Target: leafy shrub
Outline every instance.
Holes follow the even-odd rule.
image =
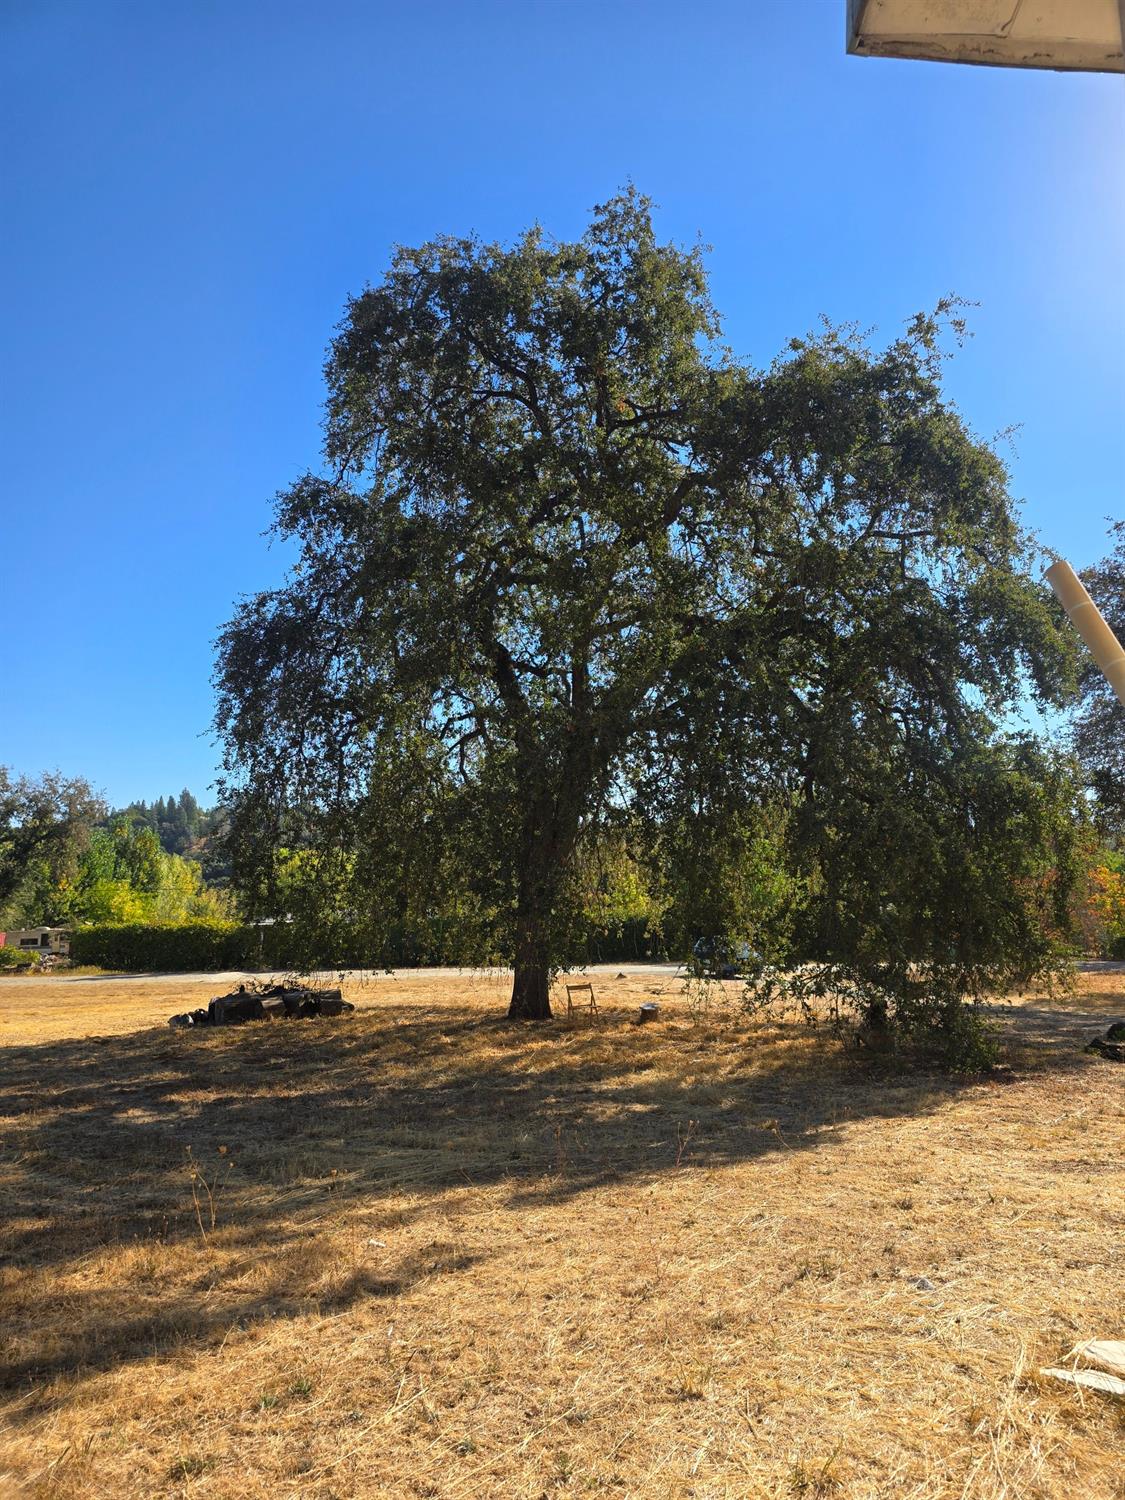
[[[386,942],[376,950],[362,932],[344,927],[313,929],[283,922],[269,926],[247,925],[229,921],[199,920],[183,923],[137,923],[95,924],[75,929],[70,943],[73,962],[120,972],[186,972],[231,969],[308,969],[318,967],[404,967],[474,963],[476,959],[457,923],[435,918],[415,933],[392,930]]]
[[[650,923],[647,917],[629,919],[617,925],[590,931],[575,946],[571,956],[573,960],[588,963],[637,962],[659,961],[666,957],[666,946],[661,928]]]
[[[861,1046],[878,1051],[896,1051],[949,1070],[971,1072],[990,1069],[999,1056],[999,1033],[970,990],[970,977],[956,965],[930,962],[898,966],[883,964],[867,968],[847,963],[811,962],[786,972],[766,965],[746,977],[738,1008],[746,1015],[795,1013],[812,1026],[830,1016],[833,1027]],[[1060,954],[1055,971],[1041,975],[1045,987],[1063,987],[1069,975],[1069,962]],[[700,993],[709,1004],[710,980],[702,980]],[[689,993],[694,1015],[705,1003]]]
[[[9,969],[13,970],[37,966],[39,961],[38,951],[4,946],[0,950],[0,969]]]
[[[1113,958],[1121,957],[1125,949],[1125,874],[1121,868],[1123,861],[1121,856],[1111,851],[1104,851],[1101,860],[1088,874],[1089,888],[1088,906],[1098,928],[1099,947]]]
[[[217,970],[271,965],[274,956],[264,958],[263,930],[230,922],[194,922],[175,924],[154,924],[138,923],[93,925],[76,929],[71,937],[71,955],[73,962],[123,972]]]

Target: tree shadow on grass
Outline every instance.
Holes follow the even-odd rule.
[[[48,1328],[34,1354],[4,1363],[0,1389],[38,1386],[62,1376],[79,1376],[102,1371],[184,1345],[203,1346],[221,1343],[234,1330],[262,1320],[313,1315],[329,1317],[365,1301],[399,1297],[433,1275],[469,1270],[481,1257],[457,1253],[436,1266],[422,1256],[410,1255],[392,1269],[353,1268],[318,1296],[290,1294],[281,1289],[267,1294],[210,1299],[202,1288],[182,1288],[167,1296],[145,1298],[143,1310],[122,1317],[119,1294],[89,1292],[81,1326],[76,1330]]]
[[[981,1081],[890,1070],[796,1024],[720,1029],[679,1018],[639,1028],[610,1010],[599,1024],[526,1028],[453,1006],[428,1011],[386,1004],[335,1022],[264,1023],[203,1033],[146,1032],[5,1048],[0,1089],[0,1184],[5,1210],[0,1228],[0,1303],[11,1334],[0,1348],[0,1385],[26,1389],[58,1376],[117,1366],[185,1341],[206,1346],[235,1324],[402,1295],[425,1277],[472,1269],[473,1258],[441,1244],[389,1268],[351,1267],[313,1298],[286,1260],[325,1222],[384,1210],[401,1226],[458,1189],[499,1189],[509,1209],[559,1204],[602,1184],[656,1180],[669,1170],[747,1162],[778,1151],[832,1151],[842,1127],[859,1119],[927,1114]],[[20,1297],[20,1280],[32,1275],[40,1294],[92,1254],[144,1245],[200,1248],[197,1262],[169,1289],[67,1285],[68,1329]],[[1090,1021],[1043,1008],[1019,1011],[1032,1065],[1079,1072],[1097,1062],[1069,1043],[1069,1033]],[[268,1293],[238,1291],[238,1272],[272,1258],[278,1270]],[[217,1230],[208,1235],[213,1197]]]

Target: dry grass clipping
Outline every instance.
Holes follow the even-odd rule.
[[[1064,1007],[1029,998],[1005,1012],[1016,1079],[1004,1084],[893,1072],[797,1025],[694,1023],[671,978],[596,976],[602,1021],[528,1028],[505,1023],[503,978],[399,976],[351,989],[361,1009],[344,1020],[261,1024],[203,1034],[168,1032],[163,1021],[222,987],[146,980],[9,980],[0,985],[2,1268],[0,1272],[0,1491],[34,1497],[446,1497],[854,1497],[1081,1500],[1124,1495],[1120,1403],[1049,1388],[1032,1373],[1084,1337],[1122,1335],[1122,1067],[1081,1053],[1076,1040],[1125,1010],[1122,978],[1087,979]],[[662,1019],[635,1027],[635,1006],[657,993]]]

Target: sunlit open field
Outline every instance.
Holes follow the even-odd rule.
[[[894,1068],[801,1025],[693,1019],[676,979],[596,974],[602,1020],[527,1028],[505,1022],[503,976],[382,977],[347,986],[357,1013],[338,1020],[263,1023],[202,1033],[170,1032],[164,1021],[226,987],[169,980],[0,980],[0,1361],[0,1493],[47,1497],[518,1497],[1027,1497],[1125,1496],[1123,1403],[1044,1382],[1035,1372],[1087,1336],[1125,1337],[1125,1066],[1082,1053],[1081,1040],[1125,1011],[1125,976],[1084,976],[1066,1003],[1026,997],[1002,1012],[1013,1073],[1007,1081],[953,1079]],[[634,1025],[638,1003],[658,997],[657,1022]]]

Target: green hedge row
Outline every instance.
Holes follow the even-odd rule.
[[[88,926],[76,929],[71,935],[70,954],[72,962],[120,972],[183,972],[280,966],[275,958],[276,943],[267,955],[264,934],[273,931],[229,922],[198,922],[181,924],[132,924]]]
[[[181,924],[92,925],[74,930],[69,953],[73,962],[119,972],[181,972],[247,969],[375,968],[472,964],[479,959],[479,946],[455,924],[435,920],[427,933],[406,938],[393,934],[383,947],[375,951],[370,943],[355,933],[324,934],[319,940],[286,923],[261,928],[230,922],[196,922]]]
[[[75,929],[70,940],[72,962],[118,972],[175,972],[336,967],[377,968],[384,967],[473,966],[482,961],[480,933],[436,918],[424,933],[407,936],[393,933],[378,952],[355,934],[326,935],[322,949],[287,923],[262,928],[233,922],[199,921],[181,924],[92,925]],[[574,961],[593,963],[638,960],[664,956],[657,936],[648,932],[644,922],[628,923],[617,931],[589,937]]]

